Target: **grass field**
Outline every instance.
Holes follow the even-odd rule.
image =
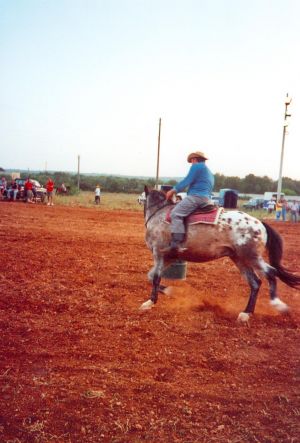
[[[60,196],[62,195],[55,196],[54,201],[55,205],[73,206],[82,207],[93,207],[98,210],[104,209],[107,210],[123,209],[124,210],[138,210],[142,211],[143,207],[137,203],[138,194],[112,193],[102,193],[101,197],[101,201],[100,205],[96,205],[94,199],[94,192],[81,192],[77,195],[65,196]]]
[[[138,194],[114,193],[102,193],[101,198],[101,205],[95,205],[93,192],[85,192],[83,191],[78,194],[70,196],[55,196],[54,201],[55,205],[59,205],[77,207],[93,207],[97,210],[128,210],[141,211],[143,210],[143,206],[137,203]],[[248,211],[248,214],[259,219],[275,219],[275,213],[269,215],[266,210],[261,209],[259,210]],[[238,201],[238,207],[241,211],[244,201]]]
[[[137,203],[138,194],[114,193],[102,193],[101,198],[101,205],[95,205],[93,192],[83,191],[76,195],[66,196],[60,196],[62,195],[55,196],[54,201],[55,205],[59,205],[77,207],[93,207],[97,210],[105,209],[106,210],[128,210],[141,211],[143,210],[143,206]],[[275,219],[275,213],[269,215],[265,209],[248,211],[249,214],[259,219]],[[238,208],[242,210],[243,200],[238,202]]]

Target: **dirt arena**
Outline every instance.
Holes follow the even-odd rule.
[[[156,443],[300,443],[300,370],[299,359],[300,293],[279,283],[280,297],[291,307],[290,314],[281,315],[270,309],[266,284],[262,285],[255,315],[248,326],[237,324],[236,318],[247,302],[248,288],[235,267],[226,259],[200,265],[188,264],[187,281],[172,283],[173,289],[171,296],[161,295],[155,309],[141,313],[138,308],[150,296],[150,286],[146,276],[153,260],[144,243],[144,225],[141,211],[105,211],[101,209],[73,208],[0,202],[1,249],[0,300],[1,349],[0,366],[0,441],[7,443],[84,443],[88,442],[133,443],[147,442]],[[283,236],[285,247],[283,264],[300,274],[300,224],[270,222]]]

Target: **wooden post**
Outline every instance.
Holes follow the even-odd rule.
[[[80,155],[78,155],[78,168],[77,179],[78,191],[80,191]]]
[[[288,125],[287,117],[291,117],[291,114],[288,114],[288,107],[291,103],[291,99],[288,94],[286,94],[285,105],[285,109],[284,120],[283,129],[282,142],[281,149],[280,166],[278,182],[277,191],[277,201],[279,201],[281,197],[282,189],[282,173],[283,167],[284,147],[285,143],[286,129]]]
[[[158,189],[159,171],[159,167],[160,151],[160,143],[161,125],[161,118],[159,118],[159,124],[158,141],[157,158],[156,178],[156,181],[155,188]]]

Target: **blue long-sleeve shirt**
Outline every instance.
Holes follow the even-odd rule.
[[[199,163],[193,163],[191,166],[187,176],[174,187],[177,193],[182,191],[187,187],[187,194],[210,198],[213,190],[214,182],[214,176],[204,162]]]

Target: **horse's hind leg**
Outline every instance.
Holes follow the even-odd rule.
[[[287,304],[282,301],[279,297],[277,293],[276,269],[271,266],[262,259],[259,260],[260,264],[261,270],[268,281],[270,294],[270,304],[277,310],[282,313],[287,312],[289,308]]]
[[[167,286],[160,284],[159,287],[159,291],[161,294],[165,294],[165,296],[168,292],[167,289],[168,291],[168,286]]]
[[[232,258],[232,259],[240,271],[247,281],[250,287],[250,294],[247,305],[244,311],[240,313],[237,320],[240,322],[248,322],[251,314],[253,314],[255,309],[257,298],[258,293],[261,285],[261,281],[254,271],[251,267],[247,267],[237,260]]]

